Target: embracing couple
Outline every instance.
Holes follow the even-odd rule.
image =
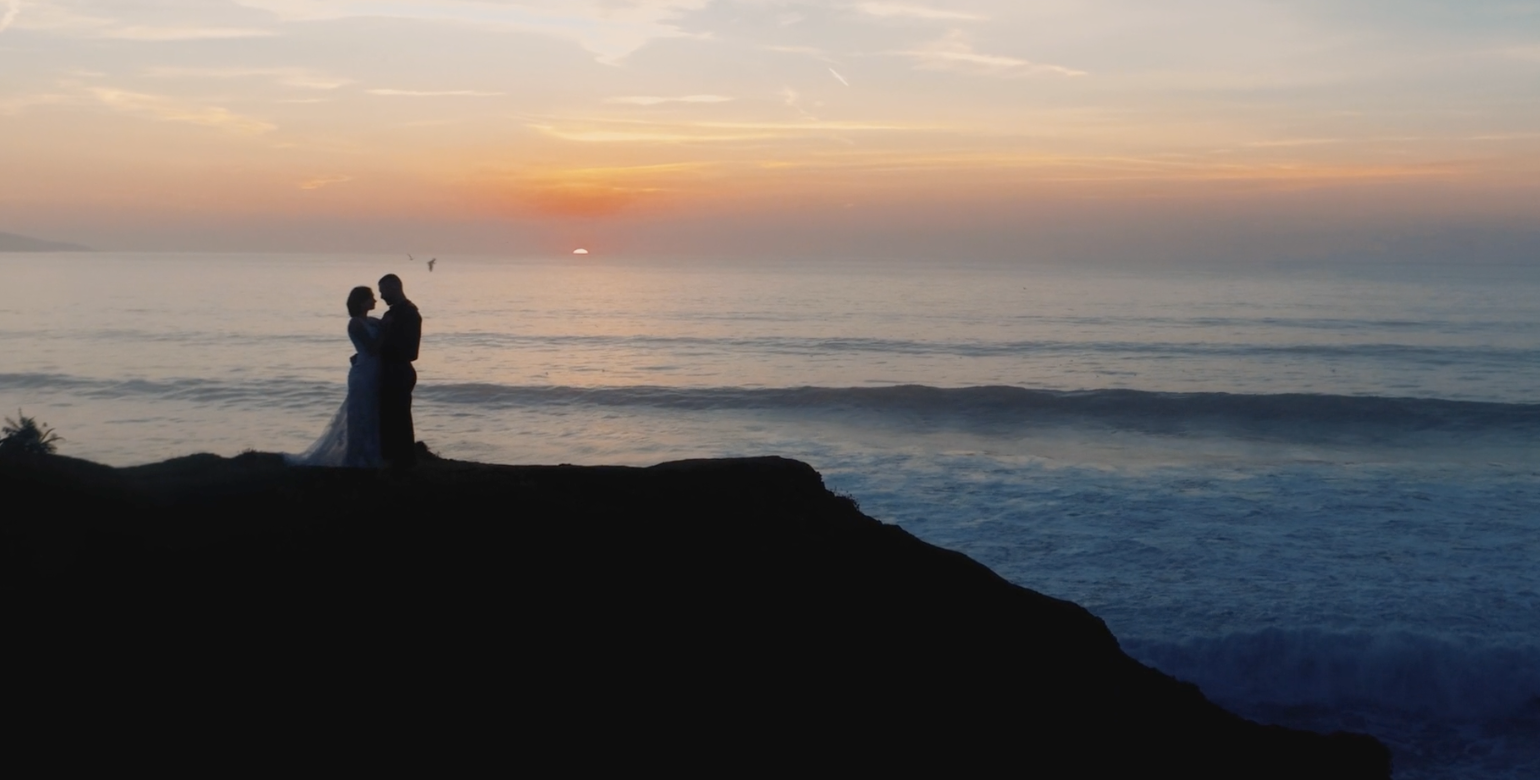
[[[421,316],[416,306],[404,296],[401,279],[389,273],[378,281],[379,296],[390,308],[381,319],[367,315],[377,306],[372,289],[363,285],[352,290],[346,301],[350,319],[346,330],[356,350],[348,376],[348,396],[322,436],[304,454],[288,458],[295,465],[358,467],[408,467],[415,464],[415,442],[411,411],[411,395],[417,379],[412,363],[417,359],[421,337]]]

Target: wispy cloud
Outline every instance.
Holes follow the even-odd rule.
[[[107,88],[93,88],[88,91],[104,105],[121,111],[154,117],[162,121],[190,123],[245,135],[256,135],[272,131],[277,127],[261,120],[236,114],[220,107],[198,105],[168,97],[131,92]]]
[[[731,101],[735,98],[725,96],[705,94],[674,97],[640,96],[612,97],[607,99],[603,102],[614,104],[642,105],[647,106],[668,103],[719,103]]]
[[[882,123],[850,122],[826,122],[811,120],[802,122],[690,122],[684,123],[590,122],[576,126],[545,123],[527,125],[532,129],[563,140],[593,143],[634,143],[641,142],[664,143],[752,141],[774,139],[814,137],[833,133],[932,130],[936,128]]]
[[[1087,72],[1057,65],[1038,63],[1010,56],[983,54],[975,51],[967,36],[961,30],[952,30],[939,40],[915,49],[891,52],[912,59],[918,69],[956,72],[974,75],[1001,77],[1023,77],[1047,75],[1073,77],[1088,75]]]
[[[131,26],[108,29],[100,33],[100,37],[123,40],[153,42],[235,39],[241,38],[268,37],[275,35],[275,31],[254,28],[204,27],[165,27]]]
[[[760,129],[802,133],[823,132],[832,130],[841,131],[930,131],[946,129],[938,126],[883,122],[837,121],[810,121],[806,122],[700,122],[690,123],[691,126],[706,128],[727,128]]]
[[[308,191],[320,189],[329,185],[351,181],[353,177],[345,175],[333,175],[314,178],[303,182],[298,185],[299,189]]]
[[[816,117],[804,106],[799,92],[789,86],[783,88],[780,94],[783,104],[795,110],[805,118],[816,121]]]
[[[531,123],[530,128],[561,140],[590,143],[668,143],[745,141],[777,138],[778,134],[766,131],[718,131],[712,132],[673,130],[661,128],[651,129],[619,128],[571,128]]]
[[[1540,138],[1540,133],[1530,132],[1512,132],[1508,133],[1493,133],[1468,136],[1466,140],[1477,141],[1507,141],[1528,140]]]
[[[56,105],[62,105],[80,102],[80,97],[56,93],[39,93],[41,94],[20,95],[0,99],[0,115],[13,115],[35,106]]]
[[[19,13],[21,5],[20,0],[9,0],[6,10],[0,17],[0,32],[2,32],[10,26],[15,20]]]
[[[982,20],[987,17],[974,14],[907,4],[883,2],[863,2],[856,6],[860,11],[873,16],[888,18],[896,17],[935,20]]]
[[[677,193],[680,187],[686,187],[712,175],[714,166],[698,163],[617,167],[583,168],[560,167],[528,169],[497,177],[498,181],[494,186],[535,207],[538,211],[561,216],[601,216],[636,207],[661,196]]]
[[[801,54],[813,56],[824,56],[823,52],[815,47],[795,45],[763,45],[760,47],[764,50],[785,53]]]
[[[1299,139],[1285,139],[1248,142],[1244,146],[1256,148],[1276,148],[1293,147],[1314,146],[1343,143],[1346,139],[1336,138],[1303,138]]]
[[[244,78],[271,78],[285,86],[307,89],[332,90],[353,83],[352,79],[329,76],[301,68],[190,68],[156,67],[145,70],[146,75],[159,78],[229,79]]]
[[[837,79],[843,86],[849,87],[850,85],[848,81],[841,74],[830,67],[828,69],[835,79]]]
[[[780,53],[806,56],[826,63],[841,64],[840,60],[833,57],[823,50],[811,46],[793,45],[760,45],[758,49]]]
[[[92,7],[89,3],[68,4],[57,2],[22,2],[18,0],[0,0],[6,4],[0,18],[0,31],[12,25],[32,31],[69,37],[120,40],[148,43],[269,37],[277,34],[276,30],[254,27],[239,27],[214,24],[126,24],[120,19],[83,13],[79,9]],[[18,15],[23,5],[27,7],[26,15]]]
[[[470,90],[453,90],[431,91],[391,89],[370,89],[365,91],[369,94],[383,96],[426,97],[487,97],[504,96],[504,92]]]
[[[651,41],[660,38],[698,36],[674,24],[682,14],[708,6],[712,0],[568,0],[559,3],[546,0],[339,0],[236,0],[239,4],[272,12],[285,21],[309,21],[361,17],[383,17],[471,25],[483,30],[510,29],[546,35],[576,43],[596,55],[600,63],[615,64]]]

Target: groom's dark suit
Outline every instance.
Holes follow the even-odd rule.
[[[417,378],[412,362],[417,360],[421,337],[421,316],[415,304],[403,298],[393,304],[382,318],[379,351],[381,366],[379,407],[381,456],[389,466],[410,466],[415,464],[415,439],[411,411],[412,392]]]

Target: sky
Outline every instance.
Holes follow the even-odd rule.
[[[552,253],[583,246],[597,253],[956,258],[1268,261],[1299,258],[1540,262],[1540,0],[958,0],[789,2],[756,0],[0,0],[0,230],[115,250]]]

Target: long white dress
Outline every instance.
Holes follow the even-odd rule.
[[[370,468],[382,466],[379,432],[379,405],[380,362],[350,330],[349,337],[355,346],[356,354],[348,375],[348,392],[345,400],[320,438],[302,454],[295,456],[286,454],[285,458],[291,465]],[[379,338],[380,320],[369,316],[364,322],[370,341]]]

